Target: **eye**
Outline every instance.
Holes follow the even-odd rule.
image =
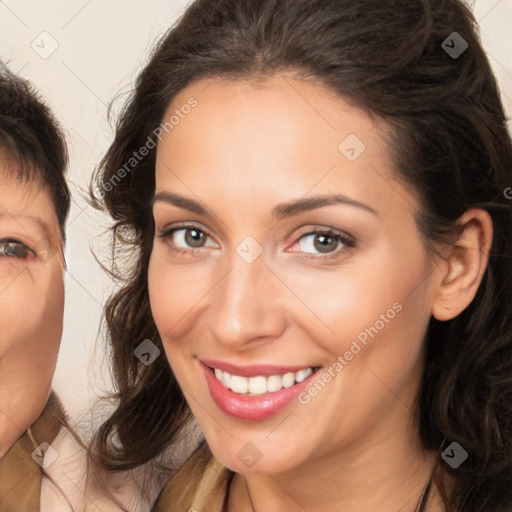
[[[31,256],[36,256],[36,253],[25,244],[17,240],[7,239],[9,240],[0,240],[0,257],[6,257],[20,259],[27,259]]]
[[[192,252],[196,249],[209,246],[213,246],[215,244],[207,244],[208,239],[211,237],[203,230],[194,225],[183,225],[181,226],[169,229],[159,234],[159,237],[163,239],[169,240],[172,249],[181,253],[188,252]]]
[[[348,235],[336,232],[330,229],[316,229],[303,235],[299,239],[294,245],[301,252],[308,254],[316,258],[325,258],[333,256],[337,256],[340,252],[344,252],[351,248],[355,247],[355,239]]]

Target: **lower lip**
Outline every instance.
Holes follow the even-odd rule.
[[[238,394],[227,388],[216,378],[212,370],[208,367],[201,363],[210,392],[214,401],[221,410],[227,414],[238,419],[253,421],[260,421],[268,418],[280,412],[288,405],[307,387],[309,383],[316,375],[316,371],[303,381],[288,388],[284,388],[276,392],[253,396]]]

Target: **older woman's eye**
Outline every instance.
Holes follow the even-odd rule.
[[[15,240],[0,240],[0,257],[10,257],[20,259],[27,259],[31,256],[35,256],[35,252],[22,242]]]

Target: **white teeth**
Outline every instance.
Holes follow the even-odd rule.
[[[299,370],[297,373],[295,378],[297,382],[301,382],[305,379],[310,375],[312,374],[312,369],[310,368],[306,368],[308,369]]]
[[[301,382],[313,373],[312,368],[307,368],[294,372],[290,372],[283,375],[259,376],[248,378],[236,375],[232,375],[224,371],[215,369],[215,376],[224,386],[236,393],[243,394],[247,394],[254,396],[275,392],[284,388],[288,388],[297,383]]]
[[[259,395],[263,394],[267,392],[267,379],[263,376],[259,376],[257,377],[253,377],[248,379],[248,392],[254,395]]]
[[[235,375],[231,375],[230,386],[231,390],[235,392],[236,393],[247,393],[248,391],[248,379],[244,377]]]
[[[223,372],[222,379],[221,381],[224,386],[229,389],[230,388],[231,380],[231,375],[226,372]]]
[[[273,392],[278,391],[283,388],[283,378],[277,375],[272,375],[267,378],[267,391],[269,392]]]
[[[292,372],[285,374],[282,379],[282,383],[284,388],[288,388],[292,386],[295,382],[295,378],[296,374]]]

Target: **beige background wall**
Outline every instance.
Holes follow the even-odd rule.
[[[0,2],[0,59],[8,62],[12,70],[34,81],[67,131],[71,155],[70,183],[74,198],[67,228],[68,235],[67,258],[68,263],[65,329],[54,385],[73,419],[79,422],[86,433],[90,427],[90,407],[99,391],[110,388],[105,365],[102,359],[102,340],[97,333],[102,307],[111,285],[91,255],[90,244],[98,251],[106,243],[100,237],[106,221],[87,206],[80,192],[112,137],[112,132],[106,117],[107,105],[117,93],[129,90],[137,71],[144,62],[149,47],[183,10],[187,3],[183,0],[7,0]],[[512,0],[476,0],[471,4],[482,29],[482,39],[502,89],[503,99],[508,115],[512,117]]]

